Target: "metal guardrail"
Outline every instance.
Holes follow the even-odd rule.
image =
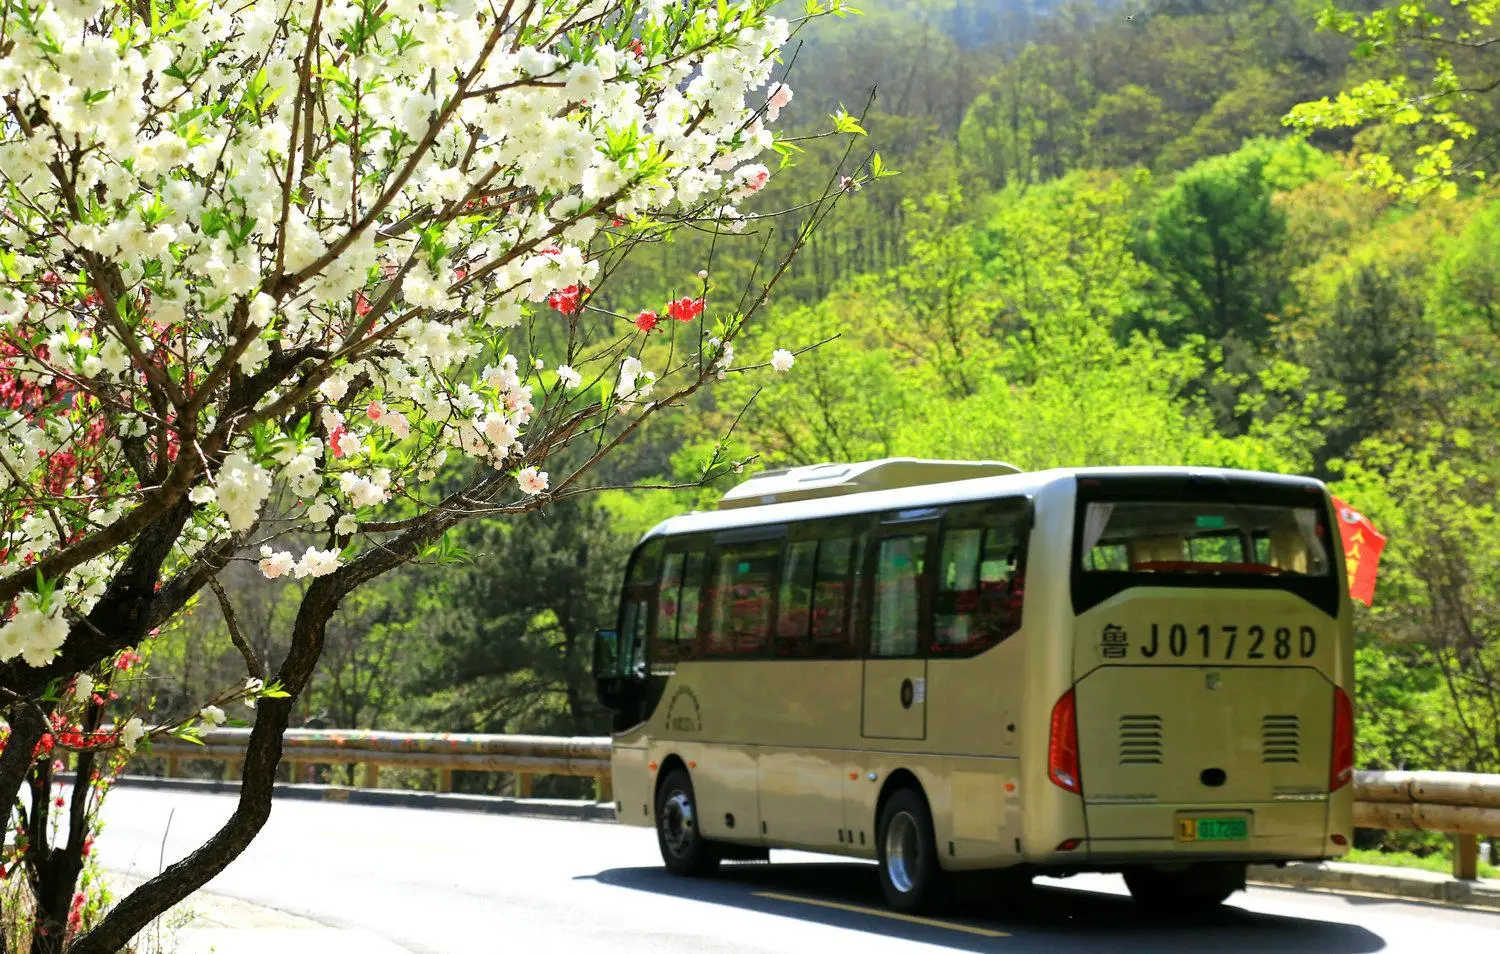
[[[453,771],[499,772],[514,774],[516,796],[531,797],[536,776],[586,777],[596,779],[596,795],[600,801],[613,801],[610,771],[610,739],[604,738],[333,730],[288,729],[283,736],[283,762],[290,764],[292,777],[297,778],[303,765],[361,765],[360,787],[379,788],[381,766],[438,770],[438,791],[451,792]],[[251,729],[219,728],[202,733],[202,745],[172,739],[158,740],[149,757],[164,758],[167,777],[179,776],[184,760],[204,759],[227,762],[231,778],[238,770]]]
[[[529,797],[537,776],[594,777],[599,801],[613,800],[610,770],[610,738],[290,729],[283,736],[283,761],[291,763],[296,778],[298,766],[317,764],[355,764],[363,766],[361,787],[378,788],[380,766],[438,769],[438,791],[451,791],[453,771],[507,772],[516,775],[516,795]],[[1473,880],[1477,875],[1478,836],[1500,836],[1500,775],[1425,771],[1363,771],[1355,773],[1355,827],[1391,830],[1422,830],[1447,833],[1454,837],[1454,876]],[[229,762],[231,775],[239,766],[250,729],[219,728],[203,733],[203,746],[171,739],[156,742],[151,757],[165,757],[167,776],[179,775],[182,760],[207,759]]]

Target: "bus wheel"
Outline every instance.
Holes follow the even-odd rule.
[[[1182,870],[1166,871],[1149,868],[1130,869],[1124,872],[1124,879],[1133,898],[1139,905],[1156,911],[1210,909],[1219,905],[1235,892],[1244,889],[1246,869],[1244,864],[1231,863],[1194,864]]]
[[[879,819],[877,843],[880,881],[888,904],[896,910],[907,913],[929,909],[939,897],[942,872],[939,864],[930,812],[923,796],[909,788],[902,788],[893,793],[882,808]]]
[[[680,768],[671,770],[663,780],[659,789],[656,810],[656,825],[660,851],[667,869],[674,874],[692,876],[703,876],[713,873],[721,859],[714,846],[703,839],[697,824],[697,808],[691,779],[686,771]]]

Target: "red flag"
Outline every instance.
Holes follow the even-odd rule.
[[[1387,539],[1378,532],[1366,516],[1334,497],[1333,501],[1338,520],[1344,550],[1348,583],[1351,598],[1364,602],[1368,606],[1372,606],[1379,558]]]

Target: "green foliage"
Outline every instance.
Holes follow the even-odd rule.
[[[1330,3],[1320,18],[1319,27],[1357,39],[1353,54],[1364,63],[1349,85],[1339,93],[1299,104],[1286,116],[1287,125],[1308,130],[1361,128],[1360,172],[1368,183],[1393,193],[1413,197],[1435,192],[1452,199],[1461,186],[1489,177],[1500,159],[1493,142],[1500,113],[1500,79],[1491,51],[1500,38],[1500,0],[1402,0],[1361,15]]]
[[[1439,850],[1420,854],[1410,851],[1385,851],[1365,849],[1353,849],[1342,860],[1350,863],[1383,865],[1404,868],[1413,868],[1447,874],[1451,874],[1453,870],[1451,855]],[[1477,874],[1482,878],[1500,878],[1500,867],[1480,861]]]
[[[1286,233],[1285,213],[1273,200],[1275,194],[1316,176],[1317,151],[1302,143],[1259,139],[1230,154],[1203,160],[1182,173],[1157,202],[1143,240],[1143,253],[1163,280],[1164,330],[1176,341],[1187,335],[1200,335],[1217,343],[1228,340],[1253,341],[1265,336],[1268,316],[1280,310],[1284,283],[1277,256]]]

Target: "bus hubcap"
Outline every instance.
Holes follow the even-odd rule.
[[[902,812],[895,815],[890,821],[885,840],[885,859],[887,875],[892,885],[903,894],[912,890],[916,873],[919,869],[919,844],[915,820],[908,813]]]
[[[663,809],[661,821],[663,835],[669,849],[677,856],[682,856],[690,849],[695,826],[693,808],[691,801],[685,792],[675,791],[666,800]]]

